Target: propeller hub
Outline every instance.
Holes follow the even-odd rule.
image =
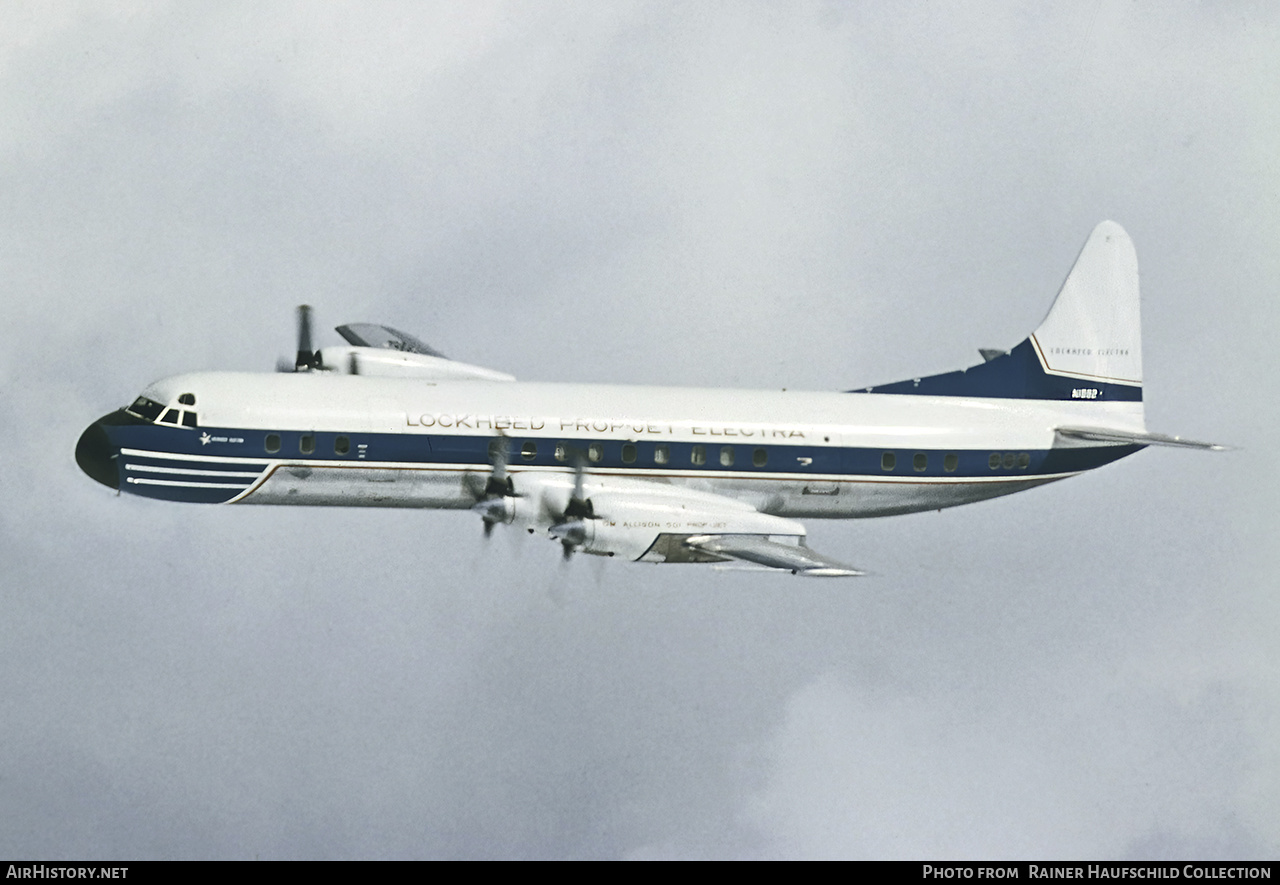
[[[504,523],[510,523],[514,520],[515,514],[514,499],[507,497],[500,497],[483,500],[471,508],[472,512],[477,513],[487,524]]]
[[[585,544],[588,538],[588,526],[584,520],[575,519],[553,525],[548,531],[550,535],[567,545],[578,546]]]

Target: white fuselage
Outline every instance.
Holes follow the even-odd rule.
[[[1132,447],[1068,444],[1055,437],[1055,427],[1097,420],[1101,408],[1110,427],[1142,428],[1141,403],[1098,403],[921,396],[475,381],[430,381],[317,373],[286,374],[206,373],[171,377],[149,387],[143,396],[176,408],[185,393],[195,399],[196,427],[152,425],[146,442],[122,446],[122,456],[140,461],[124,480],[128,491],[181,497],[179,482],[214,483],[202,474],[160,474],[165,452],[182,464],[244,462],[243,485],[223,500],[256,503],[468,508],[476,504],[476,480],[489,472],[488,442],[505,436],[511,475],[573,472],[571,452],[582,450],[591,478],[664,483],[738,499],[764,513],[786,516],[862,517],[940,508],[1007,494],[1077,473],[1132,451]]]

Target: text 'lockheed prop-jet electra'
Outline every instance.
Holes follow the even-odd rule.
[[[656,563],[702,563],[779,569],[810,576],[858,576],[859,570],[809,549],[801,518],[871,517],[937,509],[1010,494],[1097,468],[1154,444],[1209,449],[1222,447],[1147,432],[1143,412],[1138,269],[1133,243],[1120,225],[1105,221],[1092,232],[1041,327],[1009,352],[982,350],[985,361],[968,369],[847,392],[760,391],[518,382],[508,374],[448,359],[414,337],[383,326],[356,323],[336,329],[349,344],[312,350],[309,307],[300,308],[297,362],[276,373],[209,372],[178,375],[151,384],[132,404],[92,423],[79,439],[75,459],[86,474],[112,489],[167,501],[469,509],[481,518],[486,535],[497,525],[510,525],[557,540],[567,558],[575,551]]]

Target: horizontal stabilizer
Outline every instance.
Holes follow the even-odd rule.
[[[1056,433],[1066,438],[1080,440],[1140,445],[1157,445],[1217,451],[1230,450],[1230,446],[1184,439],[1179,437],[1153,433],[1116,430],[1101,428],[1058,427]]]
[[[684,543],[689,547],[709,553],[755,564],[769,568],[787,570],[799,575],[817,577],[838,577],[861,576],[866,574],[849,566],[823,557],[803,546],[772,541],[762,536],[750,535],[700,535],[687,538]]]

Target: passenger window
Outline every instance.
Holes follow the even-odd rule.
[[[183,405],[194,406],[196,402],[195,397],[193,393],[183,393],[178,397],[178,402]]]
[[[768,458],[767,450],[763,448],[756,448],[753,452],[753,465],[758,468],[766,466]]]
[[[998,469],[1001,463],[1001,457],[999,453],[992,453],[989,458],[989,468],[993,470]]]
[[[637,458],[637,449],[635,445],[630,443],[625,443],[622,447],[622,451],[621,455],[623,463],[627,464],[631,464],[635,462]]]
[[[734,465],[735,456],[733,447],[729,446],[721,447],[720,454],[720,462],[721,466],[730,467]]]
[[[950,453],[944,457],[944,470],[947,472],[955,472],[958,466],[958,454]]]
[[[588,458],[593,463],[599,463],[603,458],[603,445],[600,443],[591,443],[588,447]]]
[[[315,437],[311,434],[305,434],[300,437],[299,444],[299,449],[302,454],[309,455],[314,453],[315,449]]]
[[[521,458],[527,461],[531,461],[535,459],[537,455],[537,446],[535,441],[526,441],[521,448]]]
[[[1028,453],[1024,452],[1017,455],[1017,464],[1018,468],[1023,469],[1027,468],[1030,463],[1030,457]]]
[[[561,462],[565,462],[568,458],[568,448],[565,442],[557,442],[554,449],[554,456],[556,461]]]
[[[280,435],[274,433],[266,434],[265,441],[265,451],[268,453],[279,453],[281,446],[281,439]]]
[[[1002,460],[1003,466],[1006,469],[1012,469],[1015,465],[1015,461],[1016,461],[1014,453],[1005,453]]]
[[[695,465],[705,465],[706,461],[706,454],[705,447],[700,445],[696,445],[692,447],[691,456],[691,463]]]
[[[349,453],[350,449],[349,437],[340,435],[336,437],[334,445],[334,452],[338,455],[345,455]]]
[[[193,428],[197,426],[197,416],[195,412],[189,411],[184,411],[182,414],[182,423],[184,426]]]
[[[882,456],[881,466],[883,471],[892,471],[896,469],[896,455],[892,452],[885,452]]]
[[[179,423],[179,419],[178,410],[172,409],[166,409],[160,419],[161,422],[175,425]]]
[[[928,462],[928,457],[926,453],[918,453],[913,454],[913,469],[917,472],[922,472],[926,471]]]
[[[669,446],[665,444],[660,444],[655,446],[654,455],[654,463],[664,465],[670,462],[670,455]]]

